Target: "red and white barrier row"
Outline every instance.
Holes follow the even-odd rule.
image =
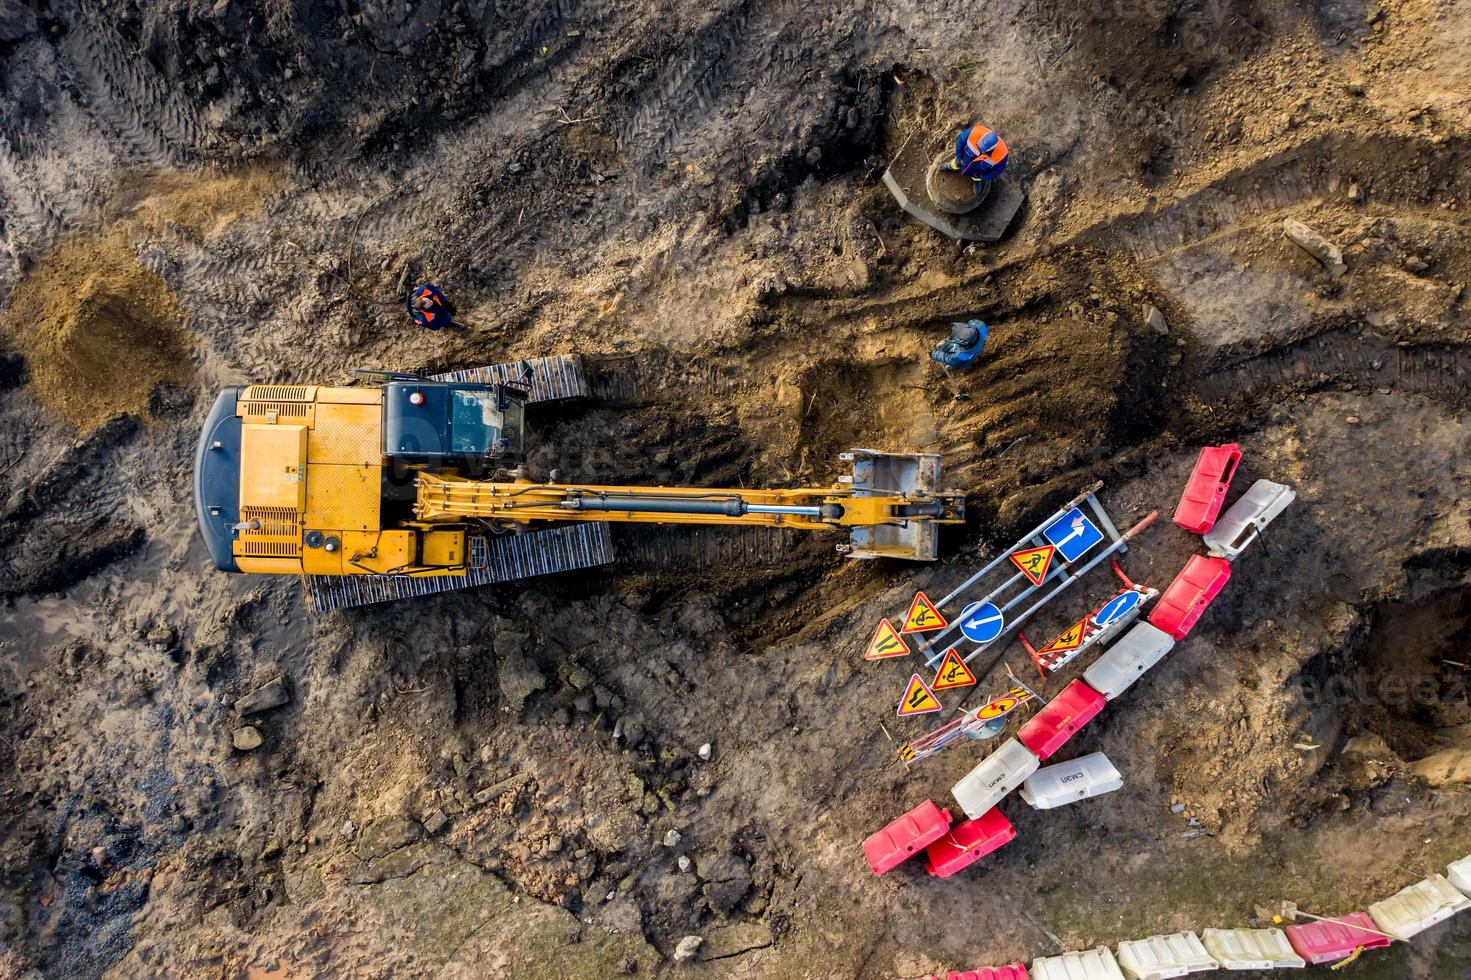
[[[1335,917],[1271,928],[1206,929],[1118,942],[1116,950],[1104,947],[1033,959],[1030,970],[1022,963],[946,973],[945,980],[1161,980],[1214,970],[1251,971],[1303,968],[1309,965],[1340,964],[1367,951],[1389,947],[1394,940],[1407,940],[1471,907],[1471,860],[1470,855],[1450,864],[1445,875],[1432,875],[1365,909]]]

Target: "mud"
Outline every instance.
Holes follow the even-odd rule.
[[[554,3],[122,4],[0,6],[0,481],[0,977],[616,976],[915,977],[1184,928],[1243,924],[1284,898],[1325,914],[1360,907],[1471,851],[1471,708],[1467,708],[1471,351],[1467,317],[1471,13],[1451,0],[1099,4]],[[566,350],[584,355],[594,397],[533,413],[529,469],[589,482],[743,485],[828,482],[849,447],[941,452],[971,515],[927,568],[844,561],[822,536],[643,528],[618,536],[613,567],[312,619],[294,581],[210,573],[190,504],[192,446],[215,389],[249,381],[343,381],[353,366],[436,371]],[[862,838],[923,798],[943,801],[985,749],[956,748],[905,773],[888,738],[902,667],[860,660],[872,624],[923,589],[935,596],[1094,479],[1121,523],[1172,507],[1199,445],[1230,439],[1247,446],[1238,485],[1263,476],[1295,486],[1299,500],[1236,564],[1232,585],[1183,645],[1077,740],[1077,752],[1104,750],[1126,776],[1121,792],[1047,814],[1009,807],[1018,841],[948,882],[907,867],[875,879],[858,857]],[[940,138],[976,115],[1003,131],[1029,195],[1013,235],[993,246],[961,247],[904,218],[879,182],[885,161],[910,137]],[[1454,922],[1351,969],[1365,976],[1449,978],[1471,969],[1471,932]],[[1199,541],[1161,521],[1126,559],[1130,577],[1162,588]],[[971,374],[947,379],[925,356],[956,319],[990,323],[987,357]],[[469,329],[416,333],[402,311],[404,289],[426,276],[447,286]],[[1340,248],[1348,271],[1336,280],[1281,232],[1294,217]],[[1111,586],[1098,575],[1028,631],[1050,636]],[[244,716],[237,703],[279,675],[287,703]],[[705,940],[694,962],[671,959],[687,935]],[[247,724],[264,744],[242,753],[231,737]]]

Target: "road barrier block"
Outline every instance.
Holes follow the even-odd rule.
[[[1250,970],[1255,971],[1290,968],[1304,968],[1306,962],[1293,949],[1282,929],[1238,929],[1204,929],[1201,934],[1201,940],[1206,949],[1224,970]]]
[[[1193,931],[1155,936],[1145,939],[1119,942],[1117,960],[1125,975],[1132,980],[1167,980],[1193,973],[1218,969],[1218,965]]]
[[[951,788],[954,798],[969,818],[978,818],[993,808],[1008,794],[1022,784],[1041,764],[1036,755],[1015,738],[1010,738]]]
[[[1149,623],[1168,634],[1176,641],[1183,640],[1231,577],[1231,564],[1224,559],[1193,555],[1157,602],[1148,619]]]
[[[1083,681],[1110,701],[1117,699],[1144,673],[1161,660],[1174,646],[1175,640],[1150,622],[1138,622],[1084,672]]]
[[[1107,702],[1104,696],[1080,680],[1074,680],[1020,729],[1017,736],[1021,743],[1041,760],[1049,758],[1079,730],[1100,712]]]
[[[1000,967],[984,967],[976,970],[950,971],[946,974],[945,980],[1031,980],[1026,967],[1021,963],[1015,963]],[[940,980],[932,975],[926,980]]]
[[[998,808],[993,808],[977,818],[956,823],[948,833],[929,844],[926,850],[926,864],[928,873],[934,877],[946,878],[960,871],[1013,840],[1017,834],[1014,827]]]
[[[1210,556],[1233,560],[1259,536],[1261,532],[1295,500],[1295,492],[1286,486],[1266,480],[1258,480],[1244,495],[1229,507],[1203,539]]]
[[[1216,447],[1206,447],[1201,450],[1173,517],[1174,523],[1188,531],[1202,535],[1211,530],[1219,513],[1242,454],[1239,444],[1231,443]]]
[[[1451,863],[1447,868],[1447,877],[1450,883],[1463,893],[1471,897],[1471,855]]]
[[[878,875],[883,875],[946,833],[951,825],[951,816],[948,810],[942,809],[931,801],[927,800],[866,839],[863,843],[863,851],[870,868]]]
[[[1098,947],[1091,950],[1071,952],[1056,956],[1035,959],[1032,964],[1032,980],[1125,980],[1120,968],[1111,951],[1106,947]]]
[[[1444,876],[1437,874],[1400,890],[1393,896],[1370,905],[1367,911],[1380,930],[1405,941],[1471,906],[1471,901],[1451,884]]]
[[[1366,912],[1358,911],[1337,917],[1340,921],[1333,922],[1315,921],[1288,926],[1285,931],[1291,947],[1310,965],[1335,962],[1353,954],[1356,949],[1371,950],[1387,948],[1393,940],[1377,933],[1378,928]]]
[[[1045,810],[1116,791],[1123,786],[1122,776],[1102,752],[1086,755],[1066,762],[1040,769],[1027,779],[1020,792],[1020,797],[1035,809]]]

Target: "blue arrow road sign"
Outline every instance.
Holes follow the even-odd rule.
[[[1139,592],[1128,590],[1115,596],[1096,612],[1093,618],[1095,624],[1099,627],[1105,627],[1125,616],[1137,607],[1142,598]]]
[[[959,619],[960,630],[965,637],[975,643],[984,644],[996,639],[1003,631],[1005,621],[1002,611],[992,602],[977,602],[969,605],[961,612]]]
[[[1078,508],[1074,508],[1044,529],[1043,534],[1047,541],[1054,546],[1065,561],[1072,563],[1103,539],[1103,534]]]

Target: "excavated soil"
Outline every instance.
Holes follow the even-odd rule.
[[[0,977],[917,977],[1182,929],[1249,925],[1286,899],[1323,914],[1359,908],[1471,851],[1471,415],[1471,227],[1471,8],[1454,0],[892,3],[274,2],[0,5],[0,764]],[[848,447],[939,452],[970,513],[932,566],[844,561],[825,536],[647,527],[618,534],[611,567],[313,618],[295,580],[215,574],[193,527],[191,453],[216,389],[245,382],[345,381],[354,366],[433,371],[566,351],[584,356],[593,397],[532,412],[528,468],[584,482],[786,486],[832,480]],[[1121,525],[1172,507],[1200,445],[1243,443],[1238,488],[1265,477],[1294,486],[1299,499],[1233,566],[1233,580],[1188,639],[1066,749],[1106,752],[1126,778],[1118,793],[1045,813],[1006,803],[1018,840],[948,881],[906,866],[878,879],[861,862],[862,838],[923,799],[938,801],[995,743],[962,746],[905,771],[891,743],[930,726],[892,718],[909,665],[861,660],[872,627],[922,588],[935,597],[1094,480]],[[906,139],[942,141],[975,117],[1003,131],[1028,197],[1012,234],[994,246],[959,246],[904,218],[879,178]],[[1471,926],[1459,920],[1351,965],[1345,976],[1451,978],[1471,972]],[[1162,588],[1200,541],[1161,519],[1125,558],[1130,577]],[[403,314],[404,290],[426,277],[448,288],[468,329],[420,333]],[[949,379],[925,356],[957,319],[991,324],[985,360]],[[1100,572],[1027,629],[1047,638],[1112,588]],[[1281,234],[1293,217],[1341,248],[1347,272],[1337,277]],[[1027,664],[1015,644],[1001,651],[971,703]],[[686,936],[703,939],[694,960],[672,958]],[[263,744],[234,748],[247,725]]]

